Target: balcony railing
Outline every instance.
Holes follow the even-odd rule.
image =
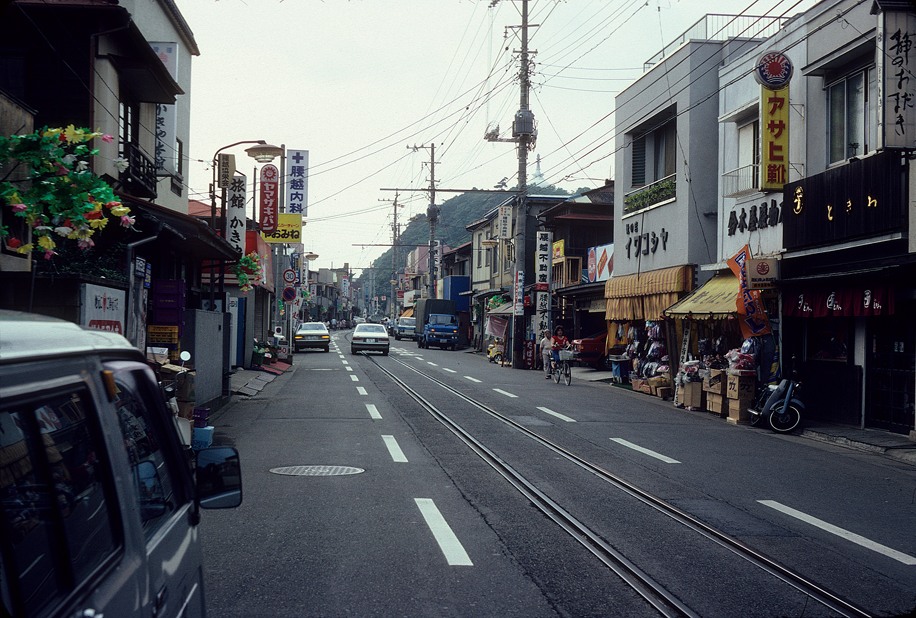
[[[673,174],[624,195],[624,214],[629,214],[640,211],[660,203],[676,198],[676,175]]]
[[[143,152],[136,144],[123,144],[123,155],[129,165],[120,175],[120,179],[131,194],[138,197],[153,198],[157,197],[157,172],[155,162]]]
[[[723,197],[735,197],[744,194],[758,191],[759,187],[759,164],[753,164],[741,167],[723,174]]]

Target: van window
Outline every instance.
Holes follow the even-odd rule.
[[[157,399],[142,387],[146,382],[142,374],[134,371],[123,370],[115,372],[115,382],[118,388],[117,398],[114,402],[131,468],[131,475],[139,502],[137,506],[140,514],[146,539],[150,539],[185,500],[180,495],[180,481],[176,482],[174,470],[170,468],[165,449],[170,440],[175,441],[174,436],[164,435],[172,427],[162,422],[165,417],[164,412],[160,410],[158,416],[153,413]]]
[[[121,534],[113,483],[101,433],[90,393],[83,386],[42,393],[38,396],[0,402],[0,515],[5,533],[0,541],[5,572],[0,581],[0,612],[18,616],[40,615],[88,579],[93,572],[119,550]]]

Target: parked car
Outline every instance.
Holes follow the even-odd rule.
[[[325,352],[329,352],[330,342],[330,335],[327,326],[321,322],[306,322],[299,326],[294,336],[294,351],[298,352],[305,349],[314,348],[322,349]]]
[[[397,319],[394,327],[395,331],[394,335],[396,340],[407,339],[415,339],[416,335],[415,330],[416,318],[412,317],[401,317]]]
[[[17,312],[0,311],[0,432],[5,453],[0,460],[0,535],[4,568],[0,569],[0,616],[26,616],[206,616],[202,561],[201,508],[233,508],[242,502],[239,454],[233,447],[208,447],[186,420],[174,416],[144,355],[119,334],[83,329],[71,322]]]
[[[353,332],[351,342],[351,354],[355,354],[361,351],[378,351],[387,356],[389,352],[389,336],[383,324],[367,323],[357,325]]]
[[[605,329],[585,337],[573,340],[572,345],[577,361],[595,368],[606,368],[607,364],[606,359],[606,345],[608,333]]]

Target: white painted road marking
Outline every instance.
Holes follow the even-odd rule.
[[[408,461],[393,435],[381,435],[382,438],[394,462],[407,463]]]
[[[515,395],[511,393],[498,388],[493,388],[493,390],[508,397],[513,398],[517,398],[517,395]]]
[[[477,383],[481,383],[481,380],[479,380],[470,376],[463,376],[467,379],[473,382]]]
[[[428,364],[432,366],[439,366],[435,363],[430,361],[427,361]]]
[[[851,542],[896,560],[908,566],[916,566],[916,558],[898,551],[849,531],[772,500],[758,500],[759,503],[845,539]]]
[[[342,360],[343,365],[349,365],[348,361],[346,360]]]
[[[632,449],[660,460],[666,463],[679,464],[681,462],[645,448],[637,445],[621,438],[611,438],[611,440]]]
[[[378,411],[377,407],[373,404],[365,404],[366,407],[369,414],[372,419],[380,420],[383,418]]]
[[[349,366],[348,365],[345,369],[350,372],[354,371],[353,370],[353,368]]]
[[[474,566],[460,542],[443,517],[432,499],[418,498],[415,501],[423,517],[434,536],[449,565],[456,566]]]
[[[456,371],[452,369],[446,368],[443,367],[443,370],[450,373],[457,373]]]
[[[538,409],[548,414],[556,417],[566,422],[576,422],[575,420],[569,417],[559,413],[553,411],[548,408],[544,407],[538,407]]]
[[[359,380],[359,378],[355,375],[350,375],[351,381],[356,382],[360,381]]]
[[[363,396],[367,395],[367,392],[365,388],[363,387],[357,387],[357,393]]]

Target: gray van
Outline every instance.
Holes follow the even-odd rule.
[[[0,310],[0,585],[0,616],[33,617],[156,617],[205,616],[199,531],[200,508],[232,508],[241,503],[241,476],[238,452],[230,447],[214,447],[194,452],[181,443],[174,419],[143,355],[119,334],[83,329],[72,323],[46,317]]]

